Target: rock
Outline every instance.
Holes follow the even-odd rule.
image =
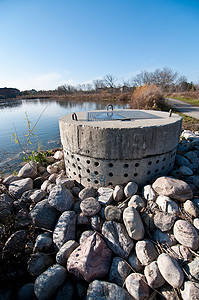
[[[48,165],[47,168],[47,172],[51,174],[56,173],[58,173],[59,169],[57,165]]]
[[[150,292],[149,289],[148,284],[147,286],[146,281],[144,275],[137,273],[132,273],[127,277],[125,282],[126,288],[130,295],[136,300],[142,300],[149,299]]]
[[[156,197],[156,194],[151,185],[147,185],[143,187],[142,192],[144,198],[149,201],[155,201]]]
[[[150,287],[155,288],[155,289],[160,287],[165,284],[165,280],[162,276],[160,272],[156,261],[154,261],[147,265],[144,270],[144,274],[146,278],[147,282]]]
[[[188,159],[191,163],[194,163],[197,158],[198,158],[197,154],[193,151],[191,151],[187,152],[185,155],[184,153],[184,157]]]
[[[173,231],[174,233],[174,235],[177,241],[184,246],[189,247],[194,250],[197,250],[199,247],[199,236],[197,231],[194,226],[191,225],[188,221],[182,220],[177,220],[174,225]]]
[[[103,239],[95,232],[93,235],[86,239],[86,241],[74,250],[69,257],[67,263],[67,269],[69,273],[73,274],[80,279],[84,278],[87,282],[91,282],[95,279],[99,279],[102,278],[108,274],[109,269],[111,261],[112,252],[107,246]]]
[[[62,185],[68,189],[70,189],[74,186],[74,182],[76,181],[70,179],[66,176],[58,176],[56,180],[56,184],[58,185]]]
[[[187,264],[185,267],[186,274],[188,275],[190,281],[191,280],[198,281],[199,279],[199,258],[197,257],[195,257],[194,260]]]
[[[65,243],[70,240],[75,240],[75,232],[76,216],[74,211],[64,211],[58,220],[53,233],[53,240],[55,247],[56,250],[59,250],[63,245]]]
[[[197,283],[189,281],[185,281],[184,284],[184,288],[185,289],[181,290],[181,295],[183,300],[195,300],[199,299],[199,283]]]
[[[24,208],[22,209],[16,214],[15,219],[15,223],[16,227],[21,228],[19,227],[23,227],[29,225],[31,223],[31,219],[30,219],[28,210],[27,210]]]
[[[181,298],[179,297],[177,292],[175,288],[174,290],[170,285],[167,284],[163,286],[160,289],[160,294],[161,292],[160,299],[163,300],[181,300]]]
[[[182,285],[184,280],[184,276],[183,272],[178,263],[174,258],[169,255],[165,253],[163,253],[159,255],[157,261],[158,267],[164,279],[174,288],[178,288]]]
[[[21,180],[21,177],[11,174],[12,175],[10,175],[4,179],[2,183],[5,185],[8,185],[14,181]]]
[[[100,232],[101,232],[101,226],[102,224],[100,216],[96,215],[94,216],[93,216],[90,218],[92,231],[93,230]]]
[[[18,175],[19,177],[26,178],[31,178],[33,179],[37,177],[37,163],[33,161],[30,161],[27,163],[19,170]]]
[[[152,186],[155,191],[160,195],[167,196],[174,199],[184,202],[188,199],[192,199],[193,197],[193,193],[189,185],[183,181],[181,180],[163,176],[164,177],[160,177],[154,182]]]
[[[192,255],[188,248],[179,244],[178,244],[176,245],[175,245],[171,247],[172,252],[171,254],[176,257],[175,258],[181,262],[187,262],[191,260],[192,259]]]
[[[31,253],[30,258],[27,264],[27,269],[29,273],[33,276],[38,276],[42,273],[49,267],[52,265],[53,265],[53,260],[51,256],[47,254],[37,252],[39,253],[32,254]]]
[[[90,219],[82,213],[81,213],[77,215],[77,223],[76,221],[77,225],[90,225]]]
[[[122,287],[124,283],[127,276],[131,273],[131,269],[124,259],[123,259],[119,257],[114,257],[112,263],[109,274],[109,281],[118,285]]]
[[[193,224],[196,229],[199,230],[199,218],[195,218],[193,221]]]
[[[167,213],[165,212],[156,212],[154,218],[154,222],[155,226],[163,232],[168,231],[172,228],[176,219],[176,215]]]
[[[138,191],[138,187],[137,183],[133,182],[128,182],[124,189],[124,193],[126,197],[127,198],[133,196],[135,193],[136,195],[137,189]]]
[[[196,134],[195,134],[190,130],[184,130],[181,134],[181,136],[188,140],[191,139],[189,140],[194,140],[192,139],[196,138]]]
[[[78,299],[86,299],[86,296],[88,287],[88,283],[84,281],[85,282],[77,282],[76,287],[77,300]]]
[[[5,244],[2,251],[5,255],[11,255],[19,253],[24,251],[25,250],[25,246],[27,242],[27,232],[24,230],[21,230],[14,232],[8,239]]]
[[[9,193],[15,197],[17,199],[19,199],[25,191],[33,189],[33,180],[30,178],[27,178],[19,180],[12,182],[9,186]]]
[[[131,238],[135,240],[141,240],[144,236],[145,231],[144,228],[142,221],[139,214],[135,208],[133,207],[128,207],[124,210],[123,215],[123,220],[128,233]]]
[[[29,299],[30,300],[34,300],[34,283],[30,283],[23,285],[19,290],[17,294],[17,300],[25,300]]]
[[[142,218],[143,223],[147,228],[147,230],[152,231],[156,230],[155,229],[154,221],[153,218],[153,214],[149,212],[142,214],[141,220]]]
[[[164,196],[158,196],[156,200],[156,202],[161,210],[164,212],[166,212],[172,214],[177,214],[179,210],[178,204],[174,201],[169,198],[170,197]]]
[[[75,186],[71,188],[72,194],[75,195],[73,196],[77,198],[79,194],[80,190],[80,188],[76,186]]]
[[[129,255],[133,248],[134,244],[133,240],[130,238],[126,230],[124,225],[116,222],[114,221],[105,221],[102,227],[102,234],[103,234],[110,249],[117,255],[125,259],[128,258]]]
[[[48,186],[52,183],[48,180],[46,180],[42,183],[41,187],[41,190],[45,191],[46,193],[47,191]]]
[[[193,174],[193,172],[189,167],[185,166],[181,166],[179,169],[179,170],[181,174],[181,175],[186,176],[192,176]]]
[[[124,197],[124,191],[122,187],[118,185],[116,185],[114,190],[113,193],[113,200],[117,202],[121,201]]]
[[[169,232],[162,232],[162,231],[158,229],[154,232],[153,237],[153,239],[161,244],[163,244],[171,246],[175,245],[177,242],[173,234]]]
[[[43,183],[46,179],[45,177],[41,176],[36,178],[35,178],[33,183],[34,187],[34,188],[41,189],[41,187]]]
[[[57,180],[58,174],[56,173],[54,173],[50,175],[48,179],[50,182],[51,183],[56,183],[56,178]]]
[[[41,233],[43,234],[39,234],[36,239],[33,251],[34,253],[37,252],[47,252],[51,247],[53,243],[51,236],[49,236],[49,233]]]
[[[47,199],[46,199],[37,203],[34,208],[30,211],[29,215],[32,220],[33,224],[39,227],[51,230],[53,230],[57,221],[59,214],[57,210],[50,205],[49,204]]]
[[[105,187],[101,187],[99,188],[98,189],[98,195],[97,199],[101,205],[109,205],[113,200],[113,189]]]
[[[81,235],[79,241],[80,246],[82,243],[84,243],[85,240],[89,237],[94,234],[94,231],[92,230],[86,230],[88,231],[84,231]]]
[[[53,157],[57,160],[60,160],[64,158],[64,154],[63,151],[59,151],[59,150],[55,152]]]
[[[47,172],[47,168],[43,166],[39,165],[38,168],[38,173],[42,175],[46,172]]]
[[[10,217],[11,213],[11,211],[7,209],[2,209],[0,212],[0,222],[5,223],[8,218]]]
[[[187,160],[184,156],[178,155],[176,155],[175,163],[178,167],[185,166],[190,168],[191,170],[193,167],[191,163],[190,163],[188,159]]]
[[[30,198],[33,203],[37,203],[43,199],[46,195],[46,192],[42,190],[39,189],[39,190],[34,191],[30,196]]]
[[[80,205],[80,209],[81,209],[84,215],[89,216],[93,216],[99,212],[101,208],[101,206],[97,200],[95,198],[91,197],[89,198],[87,198],[83,200],[82,201]]]
[[[111,221],[121,221],[122,211],[116,206],[109,205],[105,207],[105,212],[104,210],[106,220]]]
[[[95,198],[97,193],[95,188],[91,187],[92,188],[85,188],[79,192],[79,198],[81,201],[87,198],[91,197]]]
[[[143,268],[144,268],[141,264],[141,263],[137,257],[135,253],[136,252],[131,252],[131,253],[128,258],[128,262],[131,266],[135,272],[142,272]]]
[[[136,255],[138,259],[144,267],[145,266],[149,264],[153,261],[158,257],[158,254],[156,249],[152,242],[151,242],[148,240],[137,241],[135,248]]]
[[[71,281],[67,280],[68,281],[65,281],[63,285],[58,289],[56,295],[53,299],[54,300],[61,300],[68,299],[66,300],[71,300],[75,299],[73,298],[75,290],[73,285]]]
[[[37,190],[38,189],[33,189],[31,190],[25,191],[22,195],[20,199],[21,200],[25,203],[27,204],[31,204],[32,202],[31,198],[30,198],[32,194],[34,194]]]
[[[197,218],[199,215],[199,208],[197,208],[197,206],[190,200],[186,200],[186,202],[184,202],[183,206],[185,211],[191,215],[192,217]]]
[[[66,242],[59,250],[56,255],[56,262],[63,266],[67,266],[66,265],[67,260],[70,255],[79,245],[78,243],[73,240],[70,240]]]
[[[128,203],[129,208],[130,207],[133,207],[137,210],[139,211],[143,208],[145,207],[145,203],[143,199],[139,196],[137,195],[133,195],[130,199]]]
[[[55,185],[50,192],[48,199],[49,204],[53,207],[57,209],[58,211],[62,212],[70,210],[73,207],[74,203],[74,199],[70,191],[67,189],[62,185]]]
[[[34,290],[36,297],[40,300],[45,300],[49,299],[64,282],[66,278],[66,269],[62,266],[55,264],[47,269],[44,273],[37,277],[36,282],[35,280]]]
[[[7,194],[1,194],[0,197],[0,210],[5,209],[10,209],[8,210],[12,209],[12,204],[13,206],[14,199]]]
[[[50,194],[51,190],[55,187],[57,187],[55,186],[57,185],[52,183],[48,185],[47,188],[47,193]]]

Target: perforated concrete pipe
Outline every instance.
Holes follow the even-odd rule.
[[[66,172],[69,178],[74,179],[86,186],[104,186],[122,184],[130,181],[134,181],[141,185],[147,184],[157,174],[166,175],[173,167],[181,129],[182,118],[178,115],[165,112],[145,110],[135,110],[125,109],[125,110],[80,112],[76,114],[69,114],[59,119],[61,141],[63,146],[66,169]]]

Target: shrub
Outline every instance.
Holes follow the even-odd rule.
[[[160,108],[162,104],[164,97],[161,88],[153,84],[149,85],[145,85],[137,87],[134,91],[131,98],[131,102],[130,104],[131,108],[142,109],[149,109],[154,108],[152,109]]]

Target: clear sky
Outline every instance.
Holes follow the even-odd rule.
[[[157,68],[168,67],[187,77],[188,81],[199,81],[199,0],[0,0],[0,87],[15,87],[21,90],[30,89],[54,89],[63,84],[75,84],[88,82],[101,78],[107,74],[112,74],[120,81],[129,79],[144,70],[152,71]]]

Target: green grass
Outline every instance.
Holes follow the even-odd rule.
[[[199,106],[199,100],[197,99],[188,98],[178,97],[169,97],[177,100],[180,100],[188,103],[191,104],[198,106]]]

